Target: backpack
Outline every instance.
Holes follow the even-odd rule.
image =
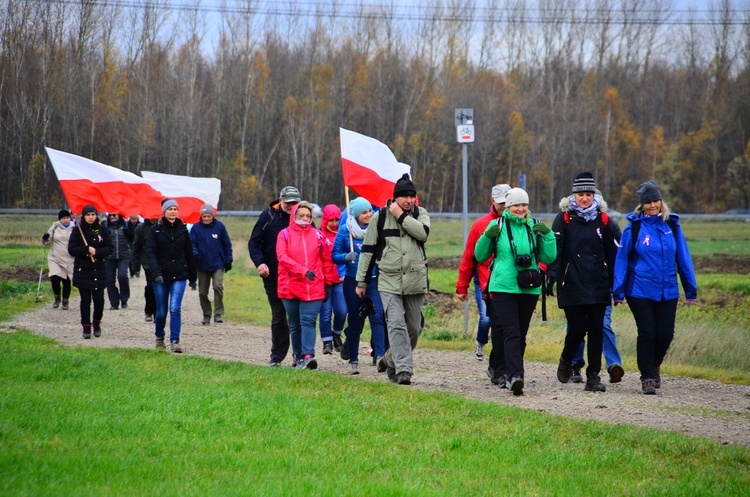
[[[365,281],[369,283],[376,261],[380,259],[385,245],[385,239],[384,230],[386,215],[379,215],[388,213],[383,212],[390,204],[389,200],[389,204],[384,208],[379,211],[377,225],[378,235],[373,254],[367,269]],[[418,219],[419,213],[419,207],[415,205],[412,210],[411,214],[414,219]],[[419,247],[425,260],[426,260],[426,253],[423,242],[417,241]],[[428,279],[428,287],[429,285],[429,277]]]
[[[636,241],[638,237],[640,231],[641,223],[641,219],[636,219],[631,222],[631,234],[632,232],[631,241],[631,252],[635,247]],[[669,218],[667,222],[676,240],[677,240],[677,227],[676,223],[673,219]]]

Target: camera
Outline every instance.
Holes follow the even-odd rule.
[[[531,266],[532,260],[531,256],[527,254],[516,255],[515,264],[518,266],[525,268],[527,268]]]

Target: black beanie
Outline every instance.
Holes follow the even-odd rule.
[[[394,189],[394,198],[405,196],[416,196],[416,190],[415,186],[409,177],[408,173],[404,173],[401,178],[397,180]]]
[[[639,202],[641,205],[662,199],[662,196],[659,187],[654,181],[648,181],[641,184],[637,189],[637,193],[639,196]]]
[[[575,178],[573,184],[572,193],[586,192],[590,192],[594,193],[596,189],[596,185],[593,176],[590,172],[580,172]]]
[[[93,205],[89,204],[85,206],[84,206],[82,211],[82,215],[84,216],[89,213],[97,213],[97,210]]]
[[[58,216],[58,220],[62,219],[64,217],[71,217],[70,211],[63,209],[59,211]]]

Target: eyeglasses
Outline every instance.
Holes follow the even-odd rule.
[[[116,217],[119,215],[115,214],[110,214],[109,217]]]

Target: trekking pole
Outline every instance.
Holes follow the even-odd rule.
[[[40,269],[39,279],[37,292],[36,297],[36,303],[40,302],[40,293],[42,281],[43,272],[46,258],[47,244],[45,243],[43,247],[43,257]]]

